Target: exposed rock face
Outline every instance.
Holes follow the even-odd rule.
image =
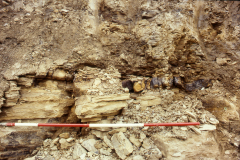
[[[49,118],[56,118],[68,113],[68,108],[74,104],[74,100],[71,98],[67,92],[58,88],[58,82],[50,81],[51,80],[41,83],[39,87],[32,87],[20,90],[20,87],[17,89],[19,89],[21,93],[21,99],[18,92],[18,91],[14,90],[14,94],[11,88],[9,95],[9,96],[6,97],[8,102],[7,104],[8,106],[10,105],[10,101],[12,101],[12,102],[11,106],[13,107],[3,109],[1,114],[0,116],[0,120],[24,119]],[[13,98],[15,98],[15,102],[13,103]]]
[[[20,77],[18,80],[18,85],[22,86],[29,87],[33,84],[34,79],[29,77]]]
[[[79,96],[75,102],[76,106],[75,112],[79,119],[81,119],[86,122],[87,121],[97,121],[102,119],[102,117],[113,116],[119,114],[119,111],[127,106],[126,100],[130,99],[130,93],[124,93],[121,83],[119,79],[120,78],[120,74],[115,68],[111,68],[101,71],[98,69],[87,67],[82,70],[76,76],[74,80],[74,84],[75,88],[74,90],[75,94]]]
[[[122,132],[134,143],[132,153],[126,152],[120,156],[130,159],[157,159],[162,158],[161,150],[157,149],[149,139],[141,138],[141,134],[150,136],[155,133],[166,133],[167,137],[184,140],[189,148],[188,141],[196,140],[195,136],[202,137],[211,130],[220,129],[216,136],[221,146],[227,150],[227,155],[237,155],[229,142],[235,144],[234,138],[239,132],[239,94],[238,90],[240,86],[239,61],[240,32],[239,23],[239,2],[217,1],[185,1],[113,0],[96,0],[60,1],[46,0],[42,1],[0,0],[0,7],[0,122],[12,122],[81,123],[91,122],[98,123],[108,122],[115,123],[178,122],[201,122],[201,127],[175,127],[168,129],[163,127],[134,129],[122,128],[115,129],[109,128],[101,129],[101,135],[108,136],[104,138],[104,143],[98,139],[96,143],[99,155],[88,151],[84,152],[79,145],[75,145],[71,134],[53,143],[50,150],[47,140],[44,147],[50,152],[39,149],[37,156],[48,159],[54,158],[60,159],[62,154],[67,159],[73,159],[72,154],[79,158],[116,159],[117,155],[108,141],[113,134],[115,138]],[[75,130],[63,128],[56,132],[56,128],[6,128],[0,127],[0,159],[24,157],[41,144],[44,138],[57,137],[60,133]],[[184,153],[179,151],[170,153],[170,158],[192,158],[192,153],[189,157]],[[91,136],[84,139],[95,139],[91,131],[82,127],[81,136]],[[219,151],[211,153],[207,152],[206,158],[217,156]],[[228,160],[234,157],[223,157]],[[134,138],[129,136],[134,133]],[[226,135],[228,140],[223,139]]]
[[[18,79],[17,75],[24,75],[30,73],[36,73],[38,77],[46,76],[49,68],[62,65],[64,69],[60,69],[53,73],[54,79],[59,74],[58,79],[63,79],[67,74],[65,70],[79,66],[78,64],[93,66],[104,68],[110,64],[117,67],[123,75],[138,74],[136,75],[151,76],[154,74],[161,76],[167,74],[175,74],[184,77],[184,82],[191,82],[198,79],[202,76],[207,76],[214,77],[207,73],[208,68],[212,73],[212,68],[216,68],[219,73],[220,68],[212,67],[216,62],[216,58],[225,58],[229,61],[235,61],[238,51],[236,47],[238,34],[237,19],[233,16],[238,14],[236,9],[237,3],[211,2],[195,3],[185,2],[164,2],[142,0],[141,4],[132,0],[127,2],[123,1],[119,1],[119,6],[112,2],[104,0],[105,1],[93,1],[89,2],[81,1],[74,3],[68,1],[55,4],[51,1],[44,3],[35,3],[31,1],[26,1],[26,5],[19,1],[14,2],[2,7],[1,14],[13,14],[18,11],[22,12],[11,20],[13,21],[2,20],[1,37],[1,41],[6,49],[3,50],[3,66],[8,63],[12,68],[4,71],[4,75],[8,80],[13,79]],[[44,29],[48,24],[40,24],[43,15],[34,13],[47,12],[46,7],[51,8],[47,14],[49,23],[54,23],[50,27],[51,33],[45,33]],[[6,44],[15,44],[15,40],[23,45],[22,47],[15,47],[15,50]],[[44,44],[38,46],[39,39],[38,35],[46,35],[41,37]],[[67,30],[70,21],[73,23],[71,31]],[[11,60],[7,60],[7,53],[12,52]],[[232,30],[223,24],[231,22]],[[22,32],[13,33],[14,28],[19,28]],[[211,59],[213,63],[205,61],[204,57]],[[221,18],[217,18],[215,13],[221,14]],[[31,27],[38,24],[38,29]],[[29,17],[33,14],[34,16],[30,21]],[[34,51],[30,50],[31,46],[34,46]],[[24,57],[23,62],[18,56]],[[123,14],[117,14],[120,9]],[[228,42],[223,45],[224,39]],[[108,15],[116,15],[114,18]],[[230,68],[227,65],[224,70]],[[68,19],[61,19],[64,17],[68,17]],[[23,12],[28,12],[24,16]],[[76,15],[81,15],[78,19]],[[216,51],[216,46],[220,47]],[[226,62],[231,66],[231,62]],[[79,26],[82,32],[79,32]],[[211,63],[206,66],[205,63]],[[210,13],[210,9],[214,10]],[[51,55],[49,50],[51,47]],[[216,52],[220,54],[212,54]],[[91,12],[91,15],[86,13]]]
[[[51,142],[50,145],[44,142],[44,146],[37,153],[33,158],[59,157],[63,156],[67,159],[71,159],[77,154],[75,147],[81,149],[78,155],[81,158],[92,158],[99,159],[103,158],[108,159],[116,159],[119,157],[122,159],[134,159],[139,158],[148,159],[159,159],[163,158],[176,159],[183,159],[199,157],[207,158],[220,157],[221,152],[218,148],[218,143],[213,133],[216,133],[216,125],[217,125],[215,116],[203,109],[201,101],[192,96],[186,95],[185,99],[180,101],[172,101],[174,96],[177,92],[162,90],[162,92],[154,91],[142,93],[134,100],[128,100],[128,108],[126,112],[126,108],[122,111],[122,115],[117,115],[114,119],[108,120],[109,119],[98,121],[105,123],[131,123],[138,122],[143,123],[147,121],[154,122],[171,122],[175,121],[180,122],[194,122],[198,120],[202,123],[199,128],[191,126],[187,127],[173,127],[169,128],[163,127],[125,128],[112,128],[96,130],[96,128],[92,128],[86,135],[82,135],[79,137],[65,139],[55,143]],[[158,99],[162,100],[160,104],[149,106],[144,110],[137,110],[137,107],[141,101]],[[232,138],[230,142],[236,144],[237,138]],[[224,133],[230,137],[230,134],[224,130]],[[106,99],[106,97],[98,97],[102,100]],[[61,144],[67,143],[66,147]],[[58,151],[54,150],[58,146]],[[48,152],[43,152],[46,150],[51,150]],[[58,136],[62,137],[62,133]]]
[[[123,90],[120,79],[119,79],[121,76],[119,72],[116,68],[112,67],[105,69],[100,69],[89,67],[84,67],[83,69],[79,69],[78,74],[75,74],[74,83],[74,92],[76,96],[85,95],[104,95],[115,94],[124,93]]]
[[[69,113],[69,107],[73,105],[74,101],[67,91],[62,89],[60,86],[62,83],[58,81],[48,80],[41,82],[36,86],[32,86],[33,79],[29,78],[25,78],[21,77],[18,82],[19,83],[13,82],[10,83],[10,90],[6,94],[6,102],[1,114],[0,115],[0,121],[8,121],[17,122],[22,120],[22,122],[35,123],[52,123],[61,121],[63,115]],[[1,157],[7,158],[14,157],[21,157],[31,153],[36,147],[41,146],[43,139],[47,137],[51,137],[56,130],[51,128],[40,129],[35,127],[31,128],[23,128],[9,128],[9,132],[4,128],[0,128],[0,129],[4,134],[0,134],[0,139],[2,147],[1,152]],[[22,87],[17,87],[18,83]],[[8,148],[7,152],[4,148]]]
[[[9,107],[13,106],[17,104],[18,100],[20,97],[19,93],[20,87],[17,87],[17,83],[14,81],[10,81],[10,87],[8,91],[6,92],[5,93],[6,101],[4,105],[5,107]]]
[[[78,117],[78,118],[83,119],[96,118],[100,118],[104,116],[112,116],[118,114],[118,113],[122,108],[127,107],[127,105],[126,100],[130,99],[130,94],[128,93],[126,94],[118,94],[107,96],[82,96],[77,100],[76,105],[76,110],[75,112]]]

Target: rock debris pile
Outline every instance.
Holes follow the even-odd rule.
[[[185,122],[201,122],[201,126],[175,127],[152,127],[130,128],[82,128],[80,137],[75,132],[69,133],[61,133],[57,139],[47,139],[43,142],[43,146],[34,151],[36,155],[29,159],[42,159],[46,158],[53,159],[124,159],[155,159],[168,158],[172,159],[179,158],[183,158],[189,154],[192,156],[213,157],[219,156],[220,152],[217,148],[217,143],[211,133],[216,130],[216,126],[219,122],[214,115],[204,109],[201,101],[194,96],[185,95],[181,95],[181,100],[174,100],[181,94],[178,89],[167,90],[164,89],[146,91],[139,93],[125,93],[119,94],[117,98],[107,95],[98,96],[89,92],[88,98],[84,97],[79,103],[83,104],[81,113],[78,117],[83,121],[87,120],[91,123],[150,123]],[[98,111],[99,106],[95,110],[87,111],[92,115],[89,119],[81,117],[86,113],[84,107],[91,102],[84,102],[90,99],[96,104],[101,103],[97,101],[96,97],[105,103],[111,103],[110,99],[116,103],[124,100],[126,104],[120,112],[108,116],[104,115]],[[173,144],[169,145],[169,140],[185,146],[184,149],[177,150]],[[194,138],[199,138],[203,141],[192,142]],[[199,152],[192,149],[193,146],[199,148]],[[208,138],[212,148],[205,142]],[[210,148],[202,153],[200,151],[207,148]],[[78,105],[77,103],[76,113],[78,113]],[[96,78],[92,83],[94,87]],[[104,114],[109,110],[104,109]],[[98,86],[99,87],[104,84],[99,83]],[[216,147],[213,153],[211,149]],[[116,93],[117,89],[112,93]],[[98,90],[96,93],[99,94]]]
[[[239,58],[240,52],[239,1],[193,1],[185,0],[171,1],[149,0],[53,0],[0,0],[0,122],[37,123],[150,123],[159,122],[200,122],[201,126],[177,127],[108,128],[7,127],[0,127],[0,159],[23,159],[27,157],[34,159],[127,159],[132,160],[151,159],[240,159],[239,144],[240,126],[239,119],[240,89]]]
[[[127,129],[122,129],[111,132],[104,132],[92,130],[88,136],[83,139],[81,137],[80,139],[71,137],[67,138],[61,138],[59,137],[55,139],[51,140],[52,139],[47,139],[43,142],[43,146],[34,151],[34,153],[38,153],[34,157],[28,158],[25,160],[38,159],[72,159],[96,159],[94,160],[101,159],[133,159],[158,159],[162,158],[162,154],[153,141],[146,137],[146,135],[141,131],[140,137],[136,138],[135,135],[131,135],[127,131],[126,133]],[[126,135],[129,137],[128,139]]]

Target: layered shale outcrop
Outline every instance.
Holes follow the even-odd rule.
[[[37,123],[108,123],[193,122],[197,121],[202,124],[198,127],[169,127],[119,128],[72,128],[0,127],[0,159],[22,159],[28,157],[32,159],[135,159],[193,159],[197,157],[204,158],[235,159],[239,158],[239,94],[238,90],[240,86],[239,39],[239,1],[192,1],[188,0],[180,1],[138,0],[80,0],[74,1],[66,0],[62,1],[44,0],[35,1],[25,0],[1,0],[0,6],[0,122]]]

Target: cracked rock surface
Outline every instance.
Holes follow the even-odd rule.
[[[14,127],[0,127],[0,159],[102,159],[106,160],[119,159],[135,160],[150,159],[193,159],[197,157],[204,159],[239,159],[239,137],[240,133],[239,112],[240,62],[239,64],[240,47],[239,9],[240,3],[236,1],[192,1],[188,0],[172,1],[146,0],[79,0],[75,1],[65,0],[42,0],[38,1],[26,0],[1,0],[0,5],[0,123],[14,122],[19,123],[121,123],[145,123],[200,122],[200,126],[176,127],[102,128]]]

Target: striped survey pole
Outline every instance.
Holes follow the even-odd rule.
[[[165,126],[185,126],[200,125],[200,123],[198,122],[190,122],[188,123],[141,123],[123,124],[63,124],[45,123],[0,123],[0,126],[27,126],[44,127],[145,127],[150,126],[148,127]]]

